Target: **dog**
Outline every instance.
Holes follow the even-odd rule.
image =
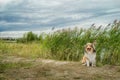
[[[83,65],[87,65],[88,67],[91,66],[96,66],[96,51],[95,47],[96,41],[92,42],[94,43],[87,43],[84,47],[84,55],[82,59],[82,63]]]

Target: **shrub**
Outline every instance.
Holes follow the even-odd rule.
[[[29,32],[25,34],[24,34],[23,38],[18,39],[17,42],[28,43],[28,42],[37,41],[38,39],[37,34],[31,33],[33,32]]]

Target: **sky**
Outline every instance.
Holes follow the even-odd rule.
[[[40,31],[52,29],[52,27],[59,28],[72,27],[76,26],[81,27],[87,28],[85,27],[90,27],[90,25],[94,23],[97,25],[105,25],[114,21],[115,19],[120,20],[120,0],[0,0],[0,32],[9,31]]]

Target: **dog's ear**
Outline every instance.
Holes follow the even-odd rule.
[[[96,44],[96,40],[94,40],[92,44],[93,44],[93,48],[95,49]]]
[[[96,40],[94,40],[92,44],[95,46],[96,44]]]

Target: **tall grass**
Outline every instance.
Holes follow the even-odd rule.
[[[45,47],[49,50],[51,55],[54,59],[65,60],[79,61],[82,58],[84,49],[84,45],[88,42],[93,42],[95,39],[97,43],[96,47],[97,51],[97,61],[103,64],[113,64],[120,65],[120,53],[119,55],[120,49],[120,22],[116,21],[114,21],[110,26],[110,24],[103,28],[102,26],[98,27],[92,26],[88,29],[78,29],[76,28],[72,30],[68,29],[60,31],[55,32],[54,34],[48,35],[45,38],[43,42],[44,46]]]
[[[0,53],[9,53],[14,54],[20,56],[30,56],[35,57],[48,58],[60,60],[61,60],[80,61],[83,55],[84,51],[84,45],[88,42],[93,42],[95,39],[97,43],[96,45],[97,55],[97,63],[104,64],[120,65],[120,21],[115,20],[112,24],[108,24],[107,26],[103,28],[102,26],[97,27],[94,25],[93,25],[88,29],[78,29],[77,27],[73,29],[67,29],[59,30],[53,33],[49,34],[41,34],[39,37],[33,33],[32,32],[28,33],[30,35],[25,36],[22,41],[18,40],[19,43],[0,43],[1,47],[0,45]],[[31,37],[31,35],[34,36],[36,37]]]

